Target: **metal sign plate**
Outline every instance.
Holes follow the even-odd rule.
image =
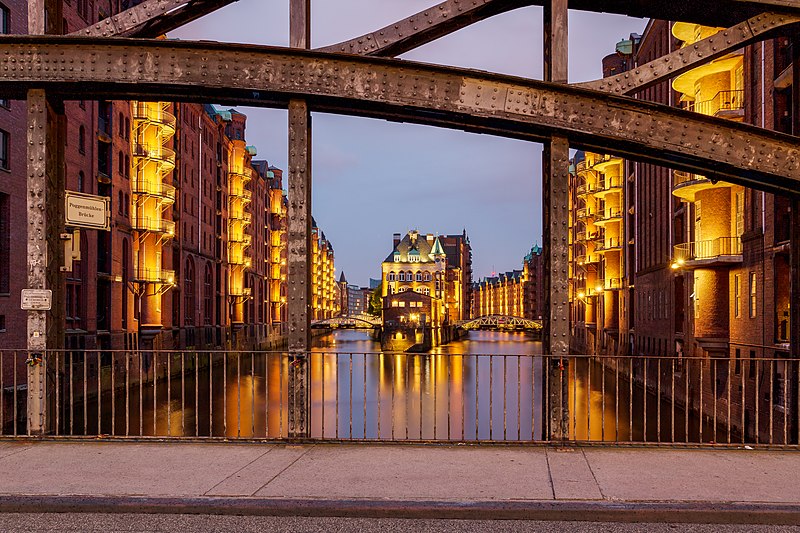
[[[67,191],[65,193],[65,225],[69,227],[75,227],[91,229],[96,229],[110,231],[110,198]]]
[[[49,311],[52,307],[52,290],[46,289],[23,289],[21,297],[21,309],[31,311]]]

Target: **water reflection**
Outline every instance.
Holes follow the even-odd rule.
[[[543,364],[541,343],[522,333],[472,332],[464,339],[440,347],[428,354],[381,354],[379,344],[360,331],[341,331],[316,339],[310,359],[311,437],[330,439],[531,441],[542,439]],[[109,381],[104,393],[88,402],[64,402],[60,414],[63,433],[159,436],[206,436],[236,438],[284,438],[288,436],[288,391],[289,359],[283,354],[225,354],[204,352],[156,356],[148,365],[136,365]],[[647,396],[620,373],[610,371],[597,362],[585,359],[570,365],[566,372],[570,413],[570,436],[579,440],[629,440],[684,439],[688,426],[690,438],[696,438],[696,423],[687,424],[680,410]]]

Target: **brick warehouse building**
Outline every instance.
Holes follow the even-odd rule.
[[[542,290],[543,276],[543,261],[542,248],[535,244],[524,258],[522,269],[503,273],[483,279],[473,284],[472,291],[471,318],[476,318],[495,314],[509,316],[513,316],[533,320],[542,320],[544,313],[544,294]]]
[[[65,101],[66,130],[65,157],[66,190],[109,197],[111,206],[111,232],[80,229],[80,257],[63,278],[66,347],[72,349],[98,349],[210,347],[263,347],[277,342],[285,321],[286,275],[286,214],[288,203],[283,190],[282,172],[265,161],[254,161],[257,152],[245,142],[246,116],[233,110],[219,110],[210,105],[161,102],[91,101]],[[0,349],[26,348],[27,313],[20,309],[20,293],[27,285],[26,236],[26,102],[0,101],[0,336]],[[63,33],[75,31],[138,3],[132,0],[105,2],[63,2]],[[0,5],[0,31],[27,34],[27,1],[1,0]],[[14,364],[3,364],[3,383],[13,382]],[[326,241],[326,258],[332,271],[333,251]],[[24,376],[24,366],[16,369],[19,376]]]
[[[704,375],[703,384],[690,383],[688,388],[678,378],[675,396],[689,399],[692,408],[708,418],[728,421],[734,432],[765,440],[770,432],[796,440],[797,427],[783,427],[783,420],[797,420],[786,412],[797,405],[797,363],[790,360],[789,296],[790,292],[789,242],[791,213],[788,199],[728,183],[717,179],[629,161],[625,162],[626,199],[623,283],[622,291],[629,303],[620,331],[620,345],[615,348],[599,338],[593,343],[577,335],[573,339],[573,350],[585,345],[590,352],[677,357],[676,373],[680,378],[686,364],[691,376]],[[753,45],[639,93],[640,98],[730,120],[743,121],[785,133],[799,135],[797,40],[780,38]],[[651,20],[642,36],[635,35],[619,44],[617,53],[604,60],[605,75],[633,68],[720,31],[698,25]],[[742,412],[740,395],[747,394],[746,404],[759,406],[761,420],[754,409]],[[578,290],[572,291],[572,310],[581,305]],[[578,178],[572,176],[573,199],[577,199]],[[681,358],[692,356],[700,359],[682,364]],[[576,319],[595,320],[587,312]],[[759,358],[775,358],[774,362],[755,360]],[[576,246],[572,256],[581,257]]]

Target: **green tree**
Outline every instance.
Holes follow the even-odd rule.
[[[382,282],[372,292],[368,306],[368,313],[371,315],[380,317],[382,314]]]

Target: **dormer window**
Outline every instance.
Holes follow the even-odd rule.
[[[394,262],[400,262],[400,254],[399,252],[395,252],[394,255]]]

